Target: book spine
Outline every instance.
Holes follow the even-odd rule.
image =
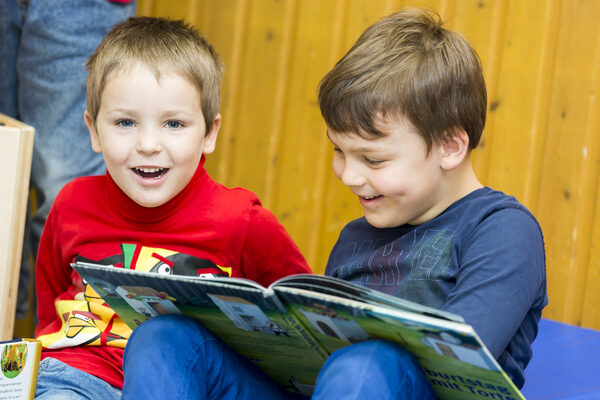
[[[29,396],[28,400],[33,400],[35,397],[36,391],[39,366],[41,355],[41,350],[42,346],[40,340],[30,339],[24,339],[27,343],[28,341],[29,351],[33,351],[33,355],[31,359],[33,363],[30,377]]]
[[[288,312],[288,309],[283,303],[272,288],[267,288],[263,293],[264,298],[267,299],[272,302],[282,315]]]

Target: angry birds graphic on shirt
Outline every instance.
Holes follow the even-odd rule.
[[[62,321],[61,329],[53,333],[40,336],[43,346],[47,348],[59,348],[83,345],[95,345],[112,346],[124,348],[132,331],[100,297],[92,287],[82,282],[74,282],[74,286],[78,288],[73,300],[60,300],[56,302],[56,310]],[[195,276],[212,275],[231,276],[231,268],[221,267],[209,260],[203,259],[163,248],[149,247],[138,244],[120,244],[121,253],[98,260],[94,260],[80,255],[75,257],[76,261],[90,262],[117,267],[155,273]]]

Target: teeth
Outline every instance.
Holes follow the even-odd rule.
[[[136,167],[135,169],[142,172],[147,173],[154,173],[159,171],[163,169],[162,168],[150,167]]]
[[[379,196],[363,196],[364,199],[368,200],[373,199]]]

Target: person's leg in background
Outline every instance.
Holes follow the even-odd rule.
[[[6,0],[0,2],[0,113],[14,118],[21,119],[18,110],[18,86],[17,59],[21,37],[21,31],[24,20],[24,11],[27,5],[21,0]],[[28,257],[22,264],[19,282],[16,317],[21,318],[26,316],[28,309],[28,297],[32,271],[28,255],[30,246],[28,240],[28,236],[26,232],[23,245],[24,251],[24,258]]]
[[[17,74],[15,61],[17,57],[18,49],[20,38],[20,30],[22,23],[19,0],[5,0],[0,3],[0,104],[0,112],[13,117],[17,116]]]
[[[40,236],[50,208],[55,197],[64,184],[79,176],[103,174],[105,169],[101,155],[92,152],[88,131],[83,121],[83,113],[86,107],[86,87],[87,73],[84,64],[106,34],[116,24],[136,14],[136,0],[126,3],[98,0],[2,0],[2,6],[7,8],[8,21],[5,28],[4,10],[0,9],[2,35],[6,29],[11,35],[3,37],[1,46],[13,57],[6,57],[3,50],[0,71],[7,71],[13,75],[2,75],[2,87],[9,86],[9,98],[0,102],[0,111],[31,125],[36,129],[30,183],[36,194],[36,205],[34,215],[26,222],[26,235],[22,260],[22,272],[17,309],[17,318],[27,313],[27,288],[32,278],[31,253],[35,259]],[[16,68],[8,65],[16,59]]]

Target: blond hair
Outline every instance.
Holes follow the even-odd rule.
[[[150,69],[158,81],[164,74],[176,73],[186,77],[196,88],[200,96],[200,102],[208,134],[220,107],[220,90],[223,65],[219,56],[213,48],[199,32],[182,21],[151,17],[135,17],[114,26],[85,64],[89,71],[87,86],[87,110],[95,124],[101,104],[101,97],[107,81],[112,73],[126,71],[139,63]]]
[[[427,10],[411,9],[390,15],[367,28],[348,52],[320,82],[318,90],[319,102],[322,114],[328,127],[339,133],[356,133],[366,138],[384,135],[374,125],[374,117],[402,116],[410,121],[424,140],[429,151],[433,143],[441,143],[457,129],[464,129],[469,137],[469,148],[473,150],[478,144],[485,124],[487,101],[486,89],[480,61],[475,51],[463,37],[442,27],[442,23],[438,15]]]

